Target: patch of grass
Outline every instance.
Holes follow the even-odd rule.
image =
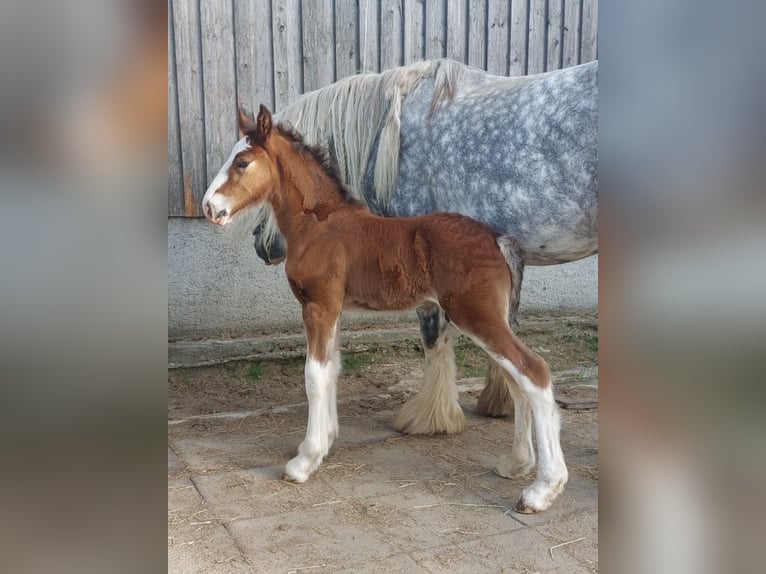
[[[342,366],[344,372],[348,373],[359,370],[373,362],[373,357],[367,353],[351,353],[343,356],[342,359]]]
[[[248,377],[253,380],[260,380],[263,376],[263,367],[258,363],[251,363],[248,373]]]
[[[594,352],[598,352],[598,335],[593,335],[595,336],[591,336],[586,339],[586,344],[589,350],[590,350]]]
[[[484,377],[487,369],[487,355],[472,343],[468,341],[460,340],[455,342],[454,350],[457,369],[457,378],[463,378]]]
[[[278,368],[282,376],[298,376],[303,375],[303,372],[305,364],[305,358],[301,356],[276,360],[272,363]]]

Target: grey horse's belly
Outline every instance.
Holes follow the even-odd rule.
[[[475,90],[459,91],[452,104],[437,107],[428,123],[422,118],[429,113],[433,80],[425,80],[405,99],[402,110],[398,179],[390,204],[373,206],[385,214],[406,216],[441,211],[459,212],[484,222],[500,233],[516,236],[528,265],[539,265],[560,263],[585,257],[597,252],[597,67],[595,63],[534,81],[521,80],[511,89],[497,89],[506,78],[490,81]]]

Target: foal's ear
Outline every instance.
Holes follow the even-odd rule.
[[[244,106],[240,105],[239,109],[238,120],[238,124],[240,135],[240,137],[244,137],[246,135],[255,131],[256,125],[251,116],[249,116],[245,110]]]
[[[256,123],[257,124],[256,133],[256,137],[261,141],[265,141],[269,135],[272,127],[272,120],[270,111],[261,103]]]

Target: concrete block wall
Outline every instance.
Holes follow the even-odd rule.
[[[226,339],[258,334],[294,333],[302,330],[300,307],[290,292],[282,266],[272,267],[264,265],[255,253],[249,233],[244,229],[218,228],[201,219],[169,218],[168,223],[168,332],[169,340],[190,339]],[[594,256],[573,263],[544,267],[530,267],[526,268],[520,313],[549,313],[582,312],[597,310],[598,259]],[[378,327],[416,321],[414,312],[401,313],[345,313],[342,328],[357,328],[373,325]]]

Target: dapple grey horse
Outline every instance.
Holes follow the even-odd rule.
[[[300,97],[275,116],[277,121],[287,121],[303,134],[307,142],[327,147],[351,190],[376,213],[389,216],[409,216],[435,212],[458,212],[488,224],[499,233],[515,237],[525,265],[548,265],[573,261],[597,253],[597,185],[598,61],[532,76],[500,77],[450,60],[421,61],[378,74],[359,74]],[[427,359],[420,393],[395,414],[394,426],[402,432],[414,434],[453,433],[464,429],[464,416],[457,402],[454,357],[445,321],[436,305],[417,310]],[[498,366],[490,362],[486,385],[476,409],[489,416],[509,415],[512,402]],[[285,257],[284,243],[267,211],[254,231],[256,252],[267,262],[276,263]],[[511,321],[515,321],[519,294],[511,302]]]

